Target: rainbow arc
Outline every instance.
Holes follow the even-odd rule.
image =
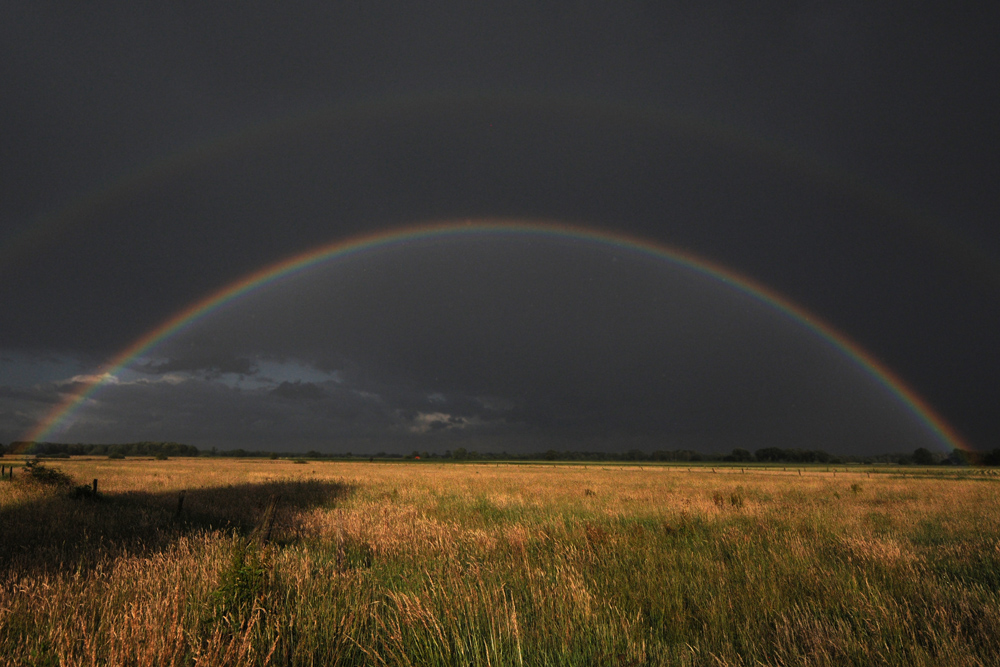
[[[872,376],[909,409],[937,438],[944,448],[969,449],[958,433],[900,378],[872,355],[828,324],[771,289],[710,260],[649,240],[621,233],[550,221],[500,220],[434,222],[392,229],[336,241],[284,259],[252,273],[211,293],[182,310],[129,345],[60,402],[24,439],[41,442],[68,425],[90,398],[133,361],[153,350],[158,344],[192,326],[221,307],[279,280],[298,274],[320,264],[380,248],[427,239],[479,235],[504,235],[537,236],[588,241],[646,255],[681,266],[726,284],[792,319],[833,346]]]

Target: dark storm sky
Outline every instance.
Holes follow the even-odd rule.
[[[383,3],[302,5],[74,6],[11,2],[0,13],[0,442],[23,437],[74,382],[186,305],[258,268],[325,242],[427,220],[500,217],[560,220],[629,233],[688,250],[751,277],[835,326],[894,371],[978,448],[1000,447],[1000,262],[996,20],[949,4],[899,12],[862,3],[583,3],[559,5],[438,3],[432,8]],[[927,444],[927,434],[898,401],[833,347],[773,310],[707,279],[637,255],[572,242],[471,237],[383,250],[313,271],[236,303],[150,353],[51,439],[71,441],[180,440],[206,447],[440,450],[462,441],[482,448],[615,447],[728,449],[773,444],[845,451],[904,450]]]

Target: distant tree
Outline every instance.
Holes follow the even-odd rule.
[[[755,456],[758,461],[765,462],[778,462],[785,459],[785,453],[782,449],[774,447],[769,447],[756,450]]]
[[[915,450],[912,457],[914,464],[923,466],[932,465],[936,463],[934,454],[926,448],[921,447]]]
[[[0,456],[3,456],[6,452],[6,447],[1,442],[0,444]]]
[[[464,460],[468,458],[468,453],[466,449],[462,447],[458,447],[452,454],[452,458],[456,460]]]
[[[957,465],[962,466],[969,465],[970,461],[968,455],[965,451],[956,448],[944,459],[943,463],[950,465]]]
[[[731,455],[734,461],[739,462],[749,462],[753,460],[753,456],[748,450],[741,448],[734,448]]]
[[[983,453],[982,460],[983,465],[990,466],[1000,466],[1000,448],[995,448],[991,451],[984,454]]]

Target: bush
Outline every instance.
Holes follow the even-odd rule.
[[[155,459],[155,460],[162,461],[168,460],[168,457],[166,453],[162,452],[156,454]]]
[[[119,452],[114,452],[108,455],[108,459],[115,460],[120,460],[125,459],[125,455],[123,453]]]
[[[72,478],[62,471],[46,467],[42,464],[34,460],[30,460],[26,462],[22,472],[26,476],[21,478],[30,482],[47,486],[64,487],[72,486],[73,482]]]

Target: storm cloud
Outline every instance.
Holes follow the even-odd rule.
[[[273,8],[107,6],[99,10],[14,1],[0,24],[0,123],[0,441],[16,440],[122,351],[205,297],[280,260],[338,240],[435,220],[556,220],[667,244],[747,276],[843,332],[921,396],[975,446],[993,448],[1000,425],[996,331],[1000,329],[1000,204],[992,176],[1000,170],[992,48],[995,21],[975,10],[885,9],[862,3],[734,6],[715,3],[551,6],[515,3],[499,8],[305,5],[295,13]],[[646,256],[577,241],[473,236],[385,247],[317,267],[220,306],[133,360],[51,437],[85,441],[165,440],[270,449],[411,446],[412,440],[513,449],[559,442],[609,448],[640,442],[645,447],[821,446],[836,451],[912,449],[934,437],[906,405],[834,344],[745,293]]]

